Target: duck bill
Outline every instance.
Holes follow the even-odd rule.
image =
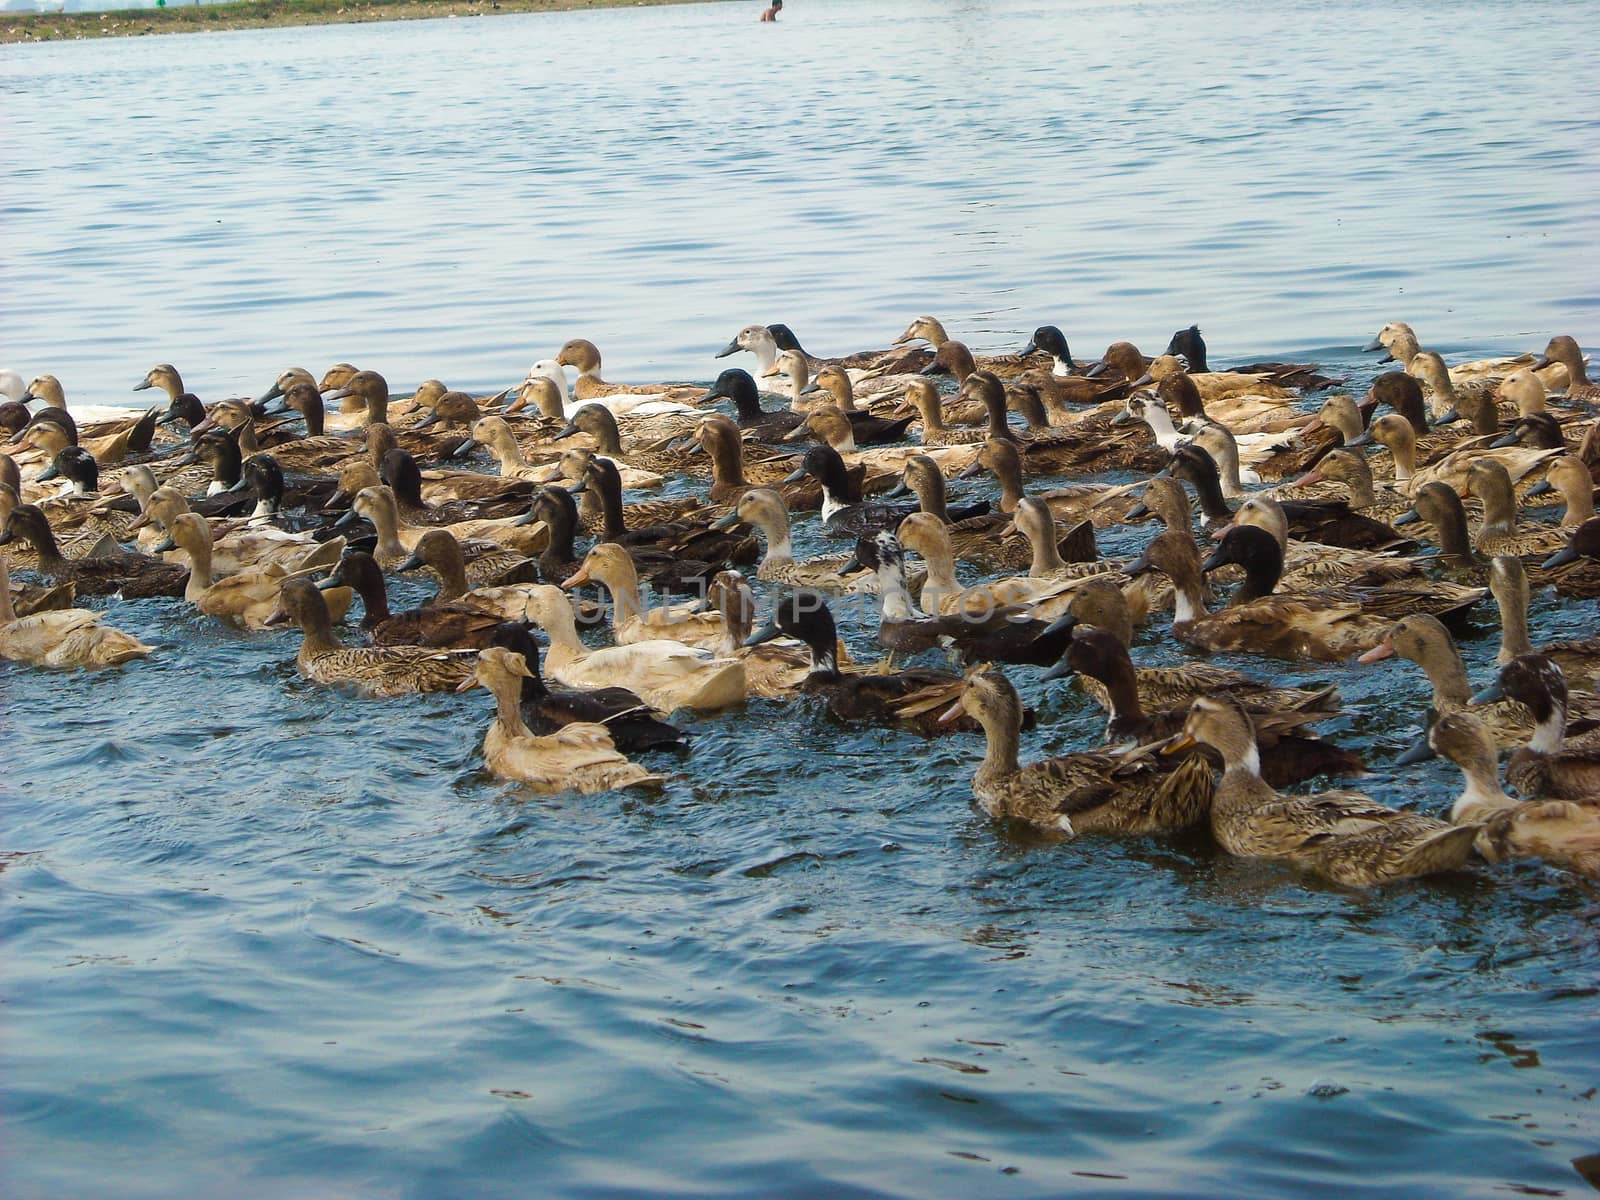
[[[156,385],[148,378],[147,378],[132,387],[132,391],[136,392],[151,389]]]
[[[1374,338],[1361,348],[1363,353],[1376,352],[1385,348],[1380,336]]]
[[[950,724],[967,713],[961,700],[957,700],[953,705],[939,715],[937,723],[941,725]]]
[[[1501,681],[1497,680],[1470,697],[1469,705],[1481,705],[1499,701],[1505,699],[1505,693]]]
[[[1552,365],[1553,361],[1548,355],[1541,355],[1539,359],[1534,362],[1529,369],[1536,372],[1544,369]]]
[[[1382,642],[1358,656],[1356,662],[1363,664],[1370,664],[1395,656],[1395,651],[1390,637],[1386,637]]]
[[[1435,758],[1437,754],[1430,744],[1428,734],[1424,732],[1410,747],[1395,760],[1395,766],[1408,766]]]
[[[1420,514],[1414,508],[1394,519],[1391,523],[1392,527],[1398,528],[1402,526],[1420,522],[1421,520]]]
[[[1050,681],[1067,677],[1076,674],[1068,662],[1065,656],[1057,663],[1042,673],[1040,677],[1042,681]],[[1040,637],[1047,636],[1048,631]]]
[[[1460,420],[1461,416],[1457,407],[1451,407],[1442,415],[1434,419],[1433,424],[1436,426],[1442,426],[1452,424]]]
[[[1370,428],[1365,430],[1358,436],[1345,444],[1347,448],[1353,448],[1365,446],[1372,443],[1374,439]]]
[[[1173,755],[1194,749],[1198,747],[1198,741],[1186,730],[1171,738],[1161,745],[1159,753],[1163,755]]]
[[[1078,622],[1076,616],[1068,611],[1050,623],[1040,635],[1040,637],[1052,637],[1071,630],[1075,628]]]
[[[469,676],[454,688],[455,693],[463,693],[472,690],[480,685],[480,681],[475,673]]]
[[[395,568],[398,572],[406,572],[418,569],[425,565],[423,560],[417,554],[412,554]]]
[[[1150,515],[1151,511],[1142,500],[1127,511],[1126,520],[1138,520]]]
[[[1290,486],[1295,487],[1308,487],[1324,481],[1326,477],[1323,468],[1317,467],[1303,475]]]
[[[315,582],[314,585],[319,591],[326,591],[343,585],[343,582],[336,573]]]
[[[578,570],[559,585],[564,590],[571,591],[592,581],[587,564],[582,564]]]
[[[747,648],[756,646],[782,636],[782,631],[775,622],[769,622],[761,628],[754,632],[741,643],[742,647]]]
[[[1542,568],[1548,570],[1558,568],[1576,561],[1579,556],[1578,550],[1569,545],[1547,558],[1542,564]]]
[[[533,510],[522,514],[512,520],[510,524],[513,527],[523,528],[538,525],[543,523]]]
[[[910,494],[912,490],[906,482],[902,481],[883,495],[885,499],[895,499]]]
[[[1500,436],[1490,443],[1490,449],[1508,448],[1517,445],[1521,439],[1518,431],[1511,431]],[[1530,495],[1535,494],[1530,491]]]
[[[956,479],[966,479],[974,477],[980,474],[986,469],[983,463],[979,460],[973,460],[975,461],[958,473]]]
[[[454,459],[458,459],[466,457],[478,448],[480,444],[472,438],[468,438],[451,453],[450,457]]]
[[[353,394],[351,388],[344,387],[321,393],[321,399],[326,403],[341,400]]]
[[[1097,378],[1111,370],[1109,364],[1102,360],[1090,364],[1085,371],[1085,378]]]
[[[1111,424],[1114,426],[1124,426],[1132,424],[1137,419],[1133,415],[1125,409],[1112,417]]]
[[[801,395],[807,395],[814,394],[822,390],[820,383],[814,380],[801,389]]]
[[[553,440],[560,440],[580,432],[580,429],[576,422],[570,422],[565,426],[555,435]]]
[[[936,376],[946,373],[946,367],[935,359],[919,371],[919,374],[923,376]]]
[[[730,356],[737,353],[743,349],[736,337],[723,349],[713,357],[719,359]]]
[[[1202,564],[1202,571],[1208,573],[1230,563],[1232,559],[1225,557],[1224,550],[1219,549],[1206,558]]]
[[[1024,347],[1019,352],[1019,357],[1026,357],[1038,352],[1038,348],[1035,341],[1030,339]]]
[[[289,615],[282,607],[274,609],[262,622],[265,627],[275,627],[287,624],[290,619]]]
[[[1526,494],[1526,498],[1532,498],[1541,496],[1552,493],[1555,489],[1548,479],[1544,479],[1533,486]],[[1498,441],[1495,445],[1499,445]]]
[[[709,528],[716,531],[729,530],[742,522],[738,512],[732,512],[712,522]]]
[[[270,388],[257,398],[256,404],[265,404],[283,395],[284,391],[281,385],[275,382]]]
[[[35,478],[35,482],[40,482],[52,480],[58,478],[60,474],[58,468],[53,464]]]
[[[160,543],[153,547],[151,553],[156,554],[166,553],[177,549],[175,539],[169,536]]]
[[[344,528],[354,525],[362,519],[361,515],[352,508],[344,513],[340,518],[333,523],[332,528]]]
[[[809,426],[805,423],[801,423],[788,433],[784,434],[782,440],[789,442],[804,440],[810,436],[811,432]]]
[[[781,481],[786,484],[793,484],[801,482],[806,476],[806,470],[803,466],[794,471]]]
[[[1141,555],[1123,568],[1122,572],[1132,578],[1136,578],[1152,571],[1154,568],[1147,553]]]

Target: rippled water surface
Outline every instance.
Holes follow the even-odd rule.
[[[1531,864],[1353,895],[1211,852],[1202,841],[1022,841],[974,812],[967,782],[979,745],[838,727],[800,703],[705,719],[663,798],[529,798],[481,773],[485,694],[365,702],[305,683],[294,674],[294,637],[236,633],[153,600],[109,605],[114,623],[162,646],[157,658],[121,671],[64,677],[0,665],[5,931],[0,1191],[9,1196],[870,1196],[1576,1194],[1588,1189],[1571,1161],[1599,1151],[1596,890]],[[1354,351],[1385,319],[1404,318],[1446,353],[1536,349],[1555,331],[1600,344],[1595,175],[1599,62],[1585,5],[1176,5],[796,1],[775,30],[748,3],[6,48],[0,74],[5,366],[59,374],[75,403],[120,403],[152,362],[174,361],[203,398],[260,390],[282,366],[348,359],[382,370],[399,392],[429,375],[466,388],[504,386],[571,335],[594,339],[615,379],[710,378],[713,352],[748,321],[788,321],[818,353],[884,343],[923,310],[981,349],[1013,347],[1038,322],[1060,323],[1082,356],[1121,336],[1158,351],[1174,327],[1201,321],[1216,357],[1306,353],[1363,383],[1374,364]],[[1388,802],[1446,806],[1457,776],[1441,764],[1388,768],[1426,702],[1419,673],[1392,665],[1293,672],[1340,684],[1352,714],[1331,728],[1381,765],[1363,786]],[[1088,745],[1100,723],[1083,696],[1016,673],[1043,718],[1025,756]],[[1535,638],[1589,629],[1594,607],[1535,600]],[[1491,612],[1464,652],[1476,680],[1495,654]],[[1140,655],[1173,655],[1154,629]]]

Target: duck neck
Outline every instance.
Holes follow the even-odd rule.
[[[953,555],[947,545],[929,545],[919,548],[926,566],[926,580],[924,584],[924,602],[929,602],[931,611],[939,611],[939,604],[928,601],[928,595],[951,597],[957,595],[962,589],[955,576]]]
[[[367,425],[378,424],[387,424],[387,396],[374,393],[368,395],[366,421]]]
[[[333,636],[330,618],[325,605],[316,606],[312,611],[301,614],[301,625],[303,637],[301,653],[314,652],[325,652],[340,649],[339,645]]]
[[[981,721],[986,735],[986,749],[984,758],[975,775],[979,780],[988,777],[1003,777],[1016,773],[1019,768],[1019,753],[1020,729],[1014,714],[1008,713],[986,714],[988,718]]]
[[[307,437],[319,437],[325,434],[325,412],[319,396],[314,402],[307,400],[302,412]]]
[[[1428,678],[1433,691],[1433,706],[1441,713],[1456,711],[1469,706],[1472,694],[1463,661],[1459,651],[1452,641],[1446,641],[1435,653],[1426,655],[1420,664]]]
[[[1215,455],[1218,466],[1222,492],[1225,499],[1238,499],[1244,495],[1244,489],[1241,481],[1239,460],[1236,447],[1231,439],[1223,439]]]
[[[0,556],[0,626],[8,625],[17,619],[11,598],[8,564],[4,558]]]
[[[1055,539],[1055,529],[1052,521],[1039,537],[1030,539],[1032,558],[1029,571],[1030,577],[1043,578],[1065,569],[1067,565],[1061,557]]]
[[[919,477],[914,489],[918,495],[921,511],[936,517],[944,524],[950,524],[946,501],[945,485],[941,473],[934,472],[928,475]]]
[[[1484,515],[1479,535],[1480,539],[1487,535],[1513,535],[1516,531],[1516,500],[1510,490],[1501,487],[1501,481],[1497,479],[1487,486],[1476,488],[1484,508]]]
[[[1545,755],[1555,755],[1561,753],[1563,746],[1564,732],[1566,724],[1566,709],[1565,704],[1553,698],[1550,713],[1536,724],[1533,734],[1527,747],[1535,753]]]
[[[1496,662],[1502,665],[1521,655],[1534,652],[1530,637],[1527,612],[1528,597],[1525,577],[1520,588],[1513,585],[1502,588],[1493,588],[1500,612],[1502,624],[1502,636]]]
[[[743,470],[742,439],[730,439],[720,432],[712,438],[711,443],[707,448],[711,461],[714,485],[725,487],[739,487],[747,485]]]
[[[1144,420],[1152,432],[1158,445],[1164,450],[1170,453],[1176,451],[1183,439],[1177,431],[1165,406],[1156,401],[1146,405]]]
[[[1463,774],[1464,788],[1450,810],[1451,821],[1456,824],[1481,822],[1497,812],[1515,807],[1517,803],[1504,792],[1498,781],[1493,757],[1488,754],[1473,753],[1458,765]]]
[[[440,587],[430,603],[436,604],[457,599],[465,595],[469,589],[469,585],[464,562],[457,554],[452,553],[443,557],[440,561],[430,564],[440,578]]]
[[[496,686],[493,690],[496,706],[496,719],[500,726],[504,735],[512,739],[531,738],[532,734],[522,716],[520,708],[522,689],[518,688],[513,680],[508,680],[501,686]],[[533,681],[524,679],[524,683]]]
[[[547,530],[547,542],[545,550],[541,554],[541,559],[550,562],[570,562],[575,556],[575,529],[568,510],[562,507],[553,518],[547,515],[544,519]],[[550,513],[550,505],[543,508],[546,513]]]
[[[1584,523],[1595,516],[1592,481],[1585,475],[1581,477],[1575,473],[1573,477],[1565,479],[1559,489],[1565,504],[1561,522],[1562,527],[1575,527]]]
[[[882,617],[886,621],[905,621],[918,619],[924,615],[913,604],[906,586],[903,568],[900,563],[884,563],[879,566],[877,575]]]
[[[376,541],[377,557],[390,559],[406,557],[406,552],[398,537],[399,520],[396,508],[392,505],[380,502],[370,505],[368,516],[374,527],[377,536]]]
[[[1004,459],[997,463],[992,472],[998,481],[1000,489],[999,505],[1002,512],[1008,514],[1014,513],[1025,495],[1019,466],[1014,460]]]
[[[1458,510],[1451,513],[1440,523],[1435,525],[1442,557],[1458,559],[1463,562],[1470,562],[1472,555],[1472,547],[1466,524],[1464,512]]]
[[[498,464],[499,472],[502,476],[515,473],[528,465],[522,452],[515,439],[508,430],[501,430],[495,437],[489,447]]]
[[[625,563],[619,561],[613,570],[595,578],[611,592],[613,610],[612,617],[613,627],[618,628],[632,620],[643,620],[647,605],[630,556]]]
[[[1224,763],[1224,775],[1236,774],[1259,780],[1261,773],[1261,767],[1259,750],[1253,733],[1247,733],[1238,746],[1225,748],[1222,752]]]
[[[1231,521],[1233,514],[1222,489],[1219,476],[1215,472],[1206,471],[1198,473],[1198,477],[1191,480],[1197,494],[1203,514],[1210,521]]]
[[[596,442],[597,453],[616,459],[622,458],[623,454],[618,426],[614,420],[603,417],[593,422],[597,427],[589,431]]]
[[[1174,615],[1172,628],[1177,631],[1179,627],[1191,625],[1206,616],[1203,587],[1199,579],[1189,578],[1182,580],[1173,580],[1174,594]]]
[[[1137,726],[1143,723],[1145,716],[1138,696],[1136,680],[1131,662],[1119,664],[1096,677],[1106,689],[1110,714],[1107,729],[1108,734],[1113,737],[1121,736],[1121,731],[1131,726]]]
[[[189,576],[185,591],[185,598],[192,603],[197,603],[211,587],[213,579],[212,568],[212,548],[208,540],[202,540],[189,550],[190,568]]]
[[[1395,485],[1402,487],[1412,479],[1416,468],[1416,448],[1414,440],[1408,437],[1399,437],[1389,447],[1394,470]]]
[[[793,553],[791,529],[786,518],[771,517],[758,522],[768,542],[764,562],[793,561]]]
[[[615,477],[610,477],[600,484],[600,496],[604,517],[604,531],[602,541],[619,541],[627,535],[620,485],[613,487],[612,483],[616,482]]]
[[[540,621],[549,640],[546,661],[554,672],[564,665],[582,656],[584,648],[578,637],[571,607],[563,597],[561,603],[547,622]]]
[[[369,631],[392,616],[387,600],[387,590],[380,570],[375,569],[370,572],[357,573],[350,583],[361,598],[364,611],[361,627]]]
[[[1282,569],[1281,556],[1270,556],[1264,555],[1253,559],[1245,565],[1245,580],[1236,590],[1230,601],[1230,606],[1237,606],[1272,594],[1281,579]]]
[[[1364,460],[1357,459],[1361,466],[1352,471],[1344,480],[1350,495],[1349,506],[1358,510],[1375,506],[1377,502],[1375,484],[1370,471],[1362,469],[1365,465]]]
[[[942,405],[936,395],[931,397],[925,397],[919,400],[917,406],[922,420],[924,437],[933,434],[943,434],[949,429],[943,420]]]
[[[987,437],[1008,440],[1015,439],[1009,428],[1006,415],[1007,411],[1003,392],[996,394],[993,389],[986,389],[984,400],[987,417]]]

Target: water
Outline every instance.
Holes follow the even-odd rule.
[[[1044,846],[993,827],[969,803],[976,742],[840,729],[802,704],[707,719],[663,798],[530,798],[481,775],[485,694],[364,703],[297,679],[291,637],[230,632],[163,601],[109,605],[113,622],[163,647],[157,659],[122,671],[65,677],[3,667],[6,933],[3,1193],[9,1196],[985,1195],[1580,1194],[1572,1159],[1596,1152],[1596,890],[1530,864],[1354,896],[1213,854],[1200,839]],[[1581,5],[1272,6],[811,3],[760,29],[748,4],[15,47],[4,55],[4,362],[57,373],[77,403],[119,403],[152,362],[173,360],[202,397],[258,392],[282,366],[349,359],[381,369],[398,391],[431,374],[463,387],[503,387],[571,335],[598,341],[616,379],[710,378],[713,352],[750,320],[788,321],[818,353],[884,343],[924,310],[979,348],[1012,347],[1042,320],[1061,324],[1082,356],[1121,336],[1158,350],[1174,327],[1201,321],[1217,358],[1307,353],[1362,381],[1374,366],[1354,348],[1395,316],[1450,354],[1537,348],[1555,331],[1600,343],[1593,283],[1596,54]],[[1364,787],[1389,802],[1445,806],[1458,780],[1443,764],[1387,768],[1422,713],[1427,685],[1408,665],[1287,672],[1340,684],[1352,713],[1332,729],[1381,765]],[[1085,746],[1099,723],[1077,691],[1015,673],[1043,718],[1026,756]],[[1536,600],[1535,639],[1583,630],[1591,607]],[[1465,654],[1478,680],[1495,652],[1489,615]],[[1152,629],[1140,657],[1173,657]]]

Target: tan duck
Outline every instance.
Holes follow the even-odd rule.
[[[1024,709],[1012,683],[999,671],[981,670],[968,677],[959,701],[942,716],[945,722],[967,714],[981,723],[986,739],[986,753],[972,780],[972,792],[980,805],[992,818],[1016,820],[1066,837],[1095,833],[1133,835],[1171,832],[1190,828],[1205,819],[1214,790],[1210,765],[1197,753],[1177,763],[1144,750],[1127,753],[1085,751],[1020,765],[1019,744]]]
[[[727,641],[728,629],[720,613],[714,610],[698,611],[696,605],[689,603],[651,607],[642,592],[632,557],[624,547],[611,543],[598,543],[589,550],[578,570],[560,585],[569,591],[586,583],[597,583],[609,592],[611,599],[611,621],[615,641],[620,645],[666,639],[705,649],[717,649]]]
[[[1445,482],[1460,494],[1469,494],[1469,477],[1475,464],[1494,461],[1504,468],[1513,484],[1561,454],[1560,449],[1544,449],[1515,446],[1497,449],[1485,445],[1469,444],[1420,469],[1411,477],[1409,490],[1415,491],[1430,482]]]
[[[355,495],[349,511],[335,526],[348,526],[363,516],[371,522],[378,536],[374,556],[385,569],[393,569],[410,556],[425,535],[435,530],[450,534],[461,545],[473,544],[472,564],[486,555],[478,552],[485,541],[497,546],[491,555],[496,565],[493,569],[469,566],[469,575],[482,581],[485,569],[492,574],[502,569],[504,561],[498,555],[511,554],[522,560],[542,549],[545,539],[543,531],[516,524],[517,519],[466,521],[447,526],[415,526],[402,523],[393,490],[380,484],[361,488]]]
[[[1501,666],[1517,657],[1534,653],[1528,621],[1529,582],[1521,559],[1513,555],[1502,555],[1491,560],[1488,573],[1489,586],[1497,602],[1501,616],[1502,634],[1496,661]],[[1539,651],[1554,662],[1573,686],[1592,691],[1600,673],[1600,636],[1548,643]]]
[[[756,577],[765,581],[819,589],[836,595],[862,589],[858,586],[873,577],[863,570],[846,580],[840,572],[854,556],[850,554],[826,555],[803,560],[794,559],[788,510],[781,495],[770,488],[749,488],[739,497],[734,511],[713,523],[712,529],[730,529],[742,522],[760,530],[765,537],[766,551],[757,568]]]
[[[989,435],[987,430],[970,426],[954,427],[946,423],[942,399],[935,386],[930,380],[920,377],[907,384],[902,404],[896,409],[896,415],[915,413],[918,419],[916,436],[923,446],[937,446],[968,445],[981,442]]]
[[[459,540],[449,529],[428,529],[416,540],[410,556],[395,568],[402,572],[428,568],[439,580],[439,588],[430,603],[458,600],[470,595],[481,606],[493,606],[484,592],[538,582],[540,577],[537,562],[515,550],[485,550],[468,559]],[[506,619],[517,619],[521,605],[520,596],[506,610]]]
[[[567,422],[564,398],[560,385],[553,379],[544,375],[530,375],[515,389],[517,393],[505,410],[505,415],[510,416],[530,411],[537,412],[541,419],[541,429],[548,428],[552,433]]]
[[[1167,748],[1176,753],[1195,743],[1211,746],[1223,759],[1223,772],[1210,806],[1210,828],[1219,845],[1232,855],[1281,861],[1348,887],[1364,887],[1462,867],[1471,853],[1477,826],[1452,826],[1425,816],[1393,809],[1355,791],[1330,791],[1307,796],[1284,796],[1261,778],[1260,756],[1248,713],[1233,699],[1206,696],[1193,702],[1182,737]]]
[[[480,686],[490,690],[496,701],[496,715],[483,740],[484,764],[496,777],[524,784],[545,795],[569,792],[591,794],[623,788],[661,788],[665,778],[651,773],[620,754],[604,724],[570,722],[549,735],[535,736],[527,726],[521,712],[522,679],[535,677],[523,655],[498,647],[481,649],[474,671],[456,690],[465,691]]]
[[[1066,562],[1061,553],[1062,542],[1057,535],[1057,528],[1047,506],[1037,497],[1026,497],[1013,513],[1011,526],[1003,533],[1007,537],[1019,535],[1025,538],[1031,552],[1027,578],[1041,583],[1080,580],[1118,571],[1119,563],[1091,558],[1087,561]],[[1140,587],[1139,619],[1145,615],[1148,591]]]
[[[808,477],[792,483],[787,481],[796,463],[791,456],[758,459],[751,457],[750,450],[734,420],[721,413],[712,413],[703,418],[692,439],[692,445],[705,453],[711,463],[712,481],[707,497],[714,505],[735,503],[750,490],[759,487],[775,489],[791,511],[816,511],[822,504],[822,490],[817,481]],[[848,477],[858,496],[866,478],[865,466],[846,469]]]
[[[1584,357],[1575,339],[1565,335],[1559,335],[1550,339],[1544,352],[1531,368],[1534,372],[1541,372],[1557,364],[1565,369],[1567,380],[1565,387],[1567,399],[1572,402],[1600,403],[1600,384],[1592,382],[1587,378]],[[1545,378],[1545,383],[1554,390],[1562,386]]]
[[[480,445],[486,448],[495,462],[498,474],[503,478],[542,481],[550,474],[549,462],[530,463],[509,424],[503,417],[493,415],[479,418],[470,428],[470,438],[463,448],[475,448]],[[552,440],[539,442],[540,448],[556,456],[564,451],[553,439],[555,430],[551,430]]]
[[[865,473],[864,489],[870,493],[884,480],[900,472],[908,458],[922,454],[954,470],[964,469],[975,458],[976,448],[969,446],[926,447],[910,446],[859,448],[855,436],[855,427],[839,409],[818,405],[807,413],[804,423],[786,437],[784,441],[798,441],[808,437],[827,445],[839,453],[847,467],[861,467]]]
[[[1489,402],[1490,415],[1494,413],[1494,402],[1501,380],[1486,377],[1455,384],[1441,355],[1430,351],[1418,351],[1406,365],[1405,370],[1422,385],[1428,400],[1429,412],[1435,422],[1447,424],[1458,416],[1478,411],[1485,400]],[[1492,429],[1477,429],[1478,433],[1492,433]]]
[[[925,340],[937,352],[949,345],[956,345],[966,350],[965,345],[950,338],[943,323],[933,316],[924,315],[913,319],[906,329],[891,345],[902,346]],[[1010,374],[1038,364],[1038,359],[1032,352],[974,356],[968,351],[968,356],[973,357],[977,369],[1000,371]]]
[[[379,423],[387,424],[390,394],[386,379],[380,374],[371,370],[354,371],[337,382],[330,382],[344,374],[337,367],[324,376],[322,384],[323,401],[346,400],[353,401],[359,406],[353,413],[348,411],[327,419],[330,427],[347,429]]]
[[[1163,354],[1150,361],[1145,375],[1158,384],[1158,393],[1166,400],[1171,393],[1162,393],[1159,385],[1170,376],[1181,376],[1192,387],[1205,414],[1234,428],[1248,432],[1262,431],[1291,417],[1304,421],[1289,404],[1296,393],[1271,382],[1269,376],[1246,375],[1234,372],[1209,372],[1197,375],[1189,375],[1180,357]],[[1189,404],[1180,404],[1176,410],[1186,416],[1199,415],[1189,411]],[[1132,387],[1142,386],[1142,380],[1135,380]]]
[[[572,386],[572,398],[579,401],[623,395],[645,395],[681,402],[691,402],[701,394],[701,388],[686,384],[660,384],[624,385],[605,381],[602,376],[602,361],[599,349],[593,342],[582,338],[569,340],[560,347],[555,360],[561,366],[575,368],[577,374]]]
[[[1469,684],[1463,660],[1448,630],[1436,618],[1420,613],[1397,621],[1379,644],[1363,654],[1358,661],[1369,664],[1397,654],[1421,667],[1432,686],[1431,706],[1440,716],[1471,707],[1474,714],[1488,726],[1499,745],[1515,745],[1527,740],[1536,725],[1529,707],[1509,697],[1491,700],[1483,696],[1475,697]],[[1585,693],[1584,711],[1577,715],[1585,722],[1600,714],[1600,701]]]
[[[1559,524],[1569,532],[1595,516],[1594,482],[1588,468],[1576,455],[1564,454],[1552,460],[1547,468],[1545,478],[1525,493],[1528,500],[1552,493],[1559,496],[1564,506]]]
[[[595,452],[610,458],[629,473],[624,475],[624,485],[633,489],[660,485],[660,472],[687,471],[696,466],[687,450],[665,449],[663,442],[697,430],[701,417],[672,414],[662,417],[631,418],[633,444],[624,450],[618,419],[607,407],[590,402],[578,408],[567,425],[556,435],[558,439],[580,432],[589,435]],[[653,475],[655,483],[645,481]]]
[[[1531,731],[1526,740],[1495,737],[1500,745],[1519,745],[1506,764],[1506,781],[1529,799],[1565,800],[1600,807],[1600,750],[1597,746],[1594,696],[1586,694],[1582,704],[1570,695],[1561,669],[1542,653],[1520,656],[1502,667],[1495,683],[1473,697],[1475,714],[1483,708],[1511,702],[1530,714]],[[1567,735],[1582,733],[1581,745],[1573,747],[1564,744]],[[1569,704],[1584,710],[1574,722]]]
[[[496,628],[510,617],[520,620],[526,604],[525,595],[512,588],[470,591],[455,601],[432,603],[397,613],[390,612],[384,575],[369,553],[352,550],[341,557],[330,574],[315,584],[320,592],[351,591],[360,596],[364,611],[359,626],[374,646],[424,646],[430,648],[481,648],[489,642]]]
[[[1380,642],[1389,622],[1365,612],[1357,598],[1332,600],[1318,592],[1304,595],[1268,594],[1211,614],[1205,609],[1202,563],[1194,539],[1187,530],[1169,529],[1153,539],[1143,555],[1125,569],[1133,577],[1155,569],[1170,578],[1174,589],[1174,618],[1171,631],[1178,640],[1209,650],[1254,653],[1294,661],[1339,662]]]
[[[1325,482],[1341,485],[1350,508],[1374,519],[1389,523],[1411,509],[1414,499],[1385,482],[1380,489],[1366,458],[1347,450],[1339,449],[1328,452],[1314,468],[1294,482],[1297,490]]]
[[[718,710],[743,702],[747,689],[746,669],[740,660],[715,658],[709,653],[669,640],[656,640],[590,650],[579,641],[572,607],[564,591],[552,585],[540,585],[529,590],[526,617],[545,631],[551,643],[545,666],[551,676],[570,687],[628,686],[653,708],[666,714],[680,708]]]
[[[131,443],[140,427],[141,418],[133,418],[122,428],[108,435],[94,436],[80,436],[75,428],[71,429],[59,422],[47,420],[35,420],[12,439],[13,443],[35,450],[41,462],[48,463],[60,450],[75,444],[91,455],[101,467],[121,464],[128,456]],[[19,451],[19,459],[28,457]]]
[[[1070,484],[1038,492],[1034,498],[1046,506],[1054,520],[1069,528],[1087,520],[1096,528],[1106,528],[1125,522],[1138,503],[1139,484],[1112,485]],[[977,458],[961,475],[965,479],[985,470],[994,476],[1001,490],[997,506],[1001,513],[1013,513],[1024,499],[1024,469],[1022,456],[1015,441],[990,437],[981,445]]]
[[[302,642],[296,661],[300,675],[320,684],[347,686],[368,697],[379,698],[426,692],[454,691],[473,673],[470,661],[458,652],[415,646],[396,646],[353,648],[342,646],[333,636],[331,618],[321,591],[306,578],[293,578],[282,584],[278,608],[266,619],[269,627],[296,622],[302,630]]]
[[[212,570],[212,541],[210,529],[203,517],[193,513],[182,513],[173,520],[169,541],[155,548],[159,551],[179,549],[189,562],[189,577],[184,596],[199,612],[252,629],[267,628],[267,620],[277,609],[281,587],[292,575],[280,563],[270,562],[258,569],[233,574],[214,582]],[[343,620],[353,596],[349,588],[328,591],[323,597],[333,621]],[[336,553],[326,562],[319,546],[308,556],[316,560],[297,567],[298,573],[311,573],[325,569],[338,558]]]
[[[1489,729],[1467,710],[1438,718],[1428,732],[1426,745],[1433,752],[1448,759],[1461,769],[1465,787],[1450,809],[1454,824],[1480,827],[1474,844],[1480,856],[1494,863],[1533,858],[1592,879],[1600,879],[1600,807],[1557,800],[1519,802],[1505,793],[1498,781],[1496,767],[1497,748]],[[1416,761],[1423,756],[1414,750],[1400,760],[1402,764]]]
[[[1198,696],[1224,694],[1233,695],[1254,711],[1338,711],[1339,697],[1334,688],[1309,689],[1273,686],[1234,670],[1203,663],[1189,662],[1173,667],[1135,666],[1134,683],[1140,708],[1154,713],[1184,708]],[[1116,582],[1124,576],[1109,575],[1087,579],[1072,591],[1068,617],[1072,627],[1098,629],[1115,637],[1125,649],[1131,648],[1135,617],[1124,588]],[[1111,711],[1110,697],[1104,685],[1093,676],[1078,675],[1079,687],[1107,712]]]
[[[54,608],[18,617],[13,607],[8,560],[0,555],[0,658],[32,665],[59,668],[115,666],[150,655],[154,648],[123,632],[101,623],[103,614],[80,608]]]
[[[944,522],[930,512],[918,512],[908,516],[899,523],[897,535],[903,547],[920,555],[926,564],[927,575],[921,591],[921,604],[928,611],[938,615],[968,614],[984,616],[1005,605],[1026,605],[1032,616],[1047,621],[1053,620],[1067,610],[1073,581],[1010,577],[965,587],[956,580],[952,535]]]
[[[1558,551],[1566,542],[1570,532],[1562,527],[1518,528],[1518,505],[1511,477],[1501,463],[1491,459],[1473,461],[1468,473],[1466,494],[1477,498],[1483,503],[1483,520],[1473,540],[1476,549],[1486,555],[1510,554],[1536,556],[1541,560]]]

